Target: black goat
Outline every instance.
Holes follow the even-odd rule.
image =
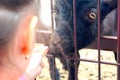
[[[67,57],[74,58],[75,47],[74,46],[74,31],[73,14],[73,0],[55,0],[55,4],[54,8],[55,12],[55,16],[56,28],[53,34],[52,34],[49,46],[49,54],[50,54],[56,57],[63,57],[61,58]],[[77,50],[84,48],[90,44],[93,43],[97,36],[98,26],[97,6],[98,0],[76,0],[76,25],[77,31],[76,29],[76,34],[77,40],[76,38],[77,46]],[[117,0],[101,0],[100,9],[100,23],[102,23],[102,22],[108,13],[117,7]],[[79,80],[75,78],[75,74],[76,76],[78,72],[75,72],[75,61],[73,60],[65,60],[60,59],[62,63],[66,63],[68,64],[68,68],[66,68],[69,72],[68,80]],[[50,72],[52,80],[54,80],[53,76],[57,73],[53,74],[53,61],[52,59],[48,57],[50,65]],[[79,65],[79,61],[77,61],[77,69]],[[80,58],[79,53],[77,53],[77,57]],[[59,80],[58,76],[56,79],[57,80]]]

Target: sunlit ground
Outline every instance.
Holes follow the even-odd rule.
[[[80,63],[78,72],[79,74],[78,73],[79,80],[98,80],[98,65],[97,63],[83,62],[81,61]],[[116,75],[117,70],[116,66],[107,65],[103,64],[101,64],[101,80],[118,80],[116,79],[117,73]],[[84,50],[80,50],[80,52],[81,58],[93,60],[97,60],[98,56],[98,51],[96,50],[86,49],[82,49]],[[47,61],[47,58],[45,57],[43,58],[44,66],[44,67],[41,74],[37,77],[37,80],[51,80],[50,78],[49,69],[49,65]],[[111,62],[115,63],[114,55],[113,52],[109,51],[101,51],[101,60],[104,61]],[[56,63],[59,71],[60,71],[60,74],[61,80],[67,80],[68,72],[62,69],[62,66],[58,59],[56,59]]]

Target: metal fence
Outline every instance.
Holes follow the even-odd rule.
[[[119,16],[120,12],[120,0],[118,0],[118,10],[117,8],[118,12],[118,16],[117,14],[118,20],[117,19],[118,23],[118,33],[117,37],[105,36],[101,36],[100,33],[100,25],[101,27],[100,20],[100,0],[98,0],[98,36],[96,41],[92,44],[87,47],[88,48],[93,49],[97,49],[98,51],[98,59],[97,61],[86,59],[79,58],[79,59],[75,57],[74,59],[75,61],[78,60],[86,62],[97,63],[98,65],[98,80],[101,80],[101,64],[112,65],[116,66],[117,68],[117,79],[115,80],[120,80],[120,14]],[[110,50],[116,52],[117,52],[117,62],[115,63],[103,61],[102,62],[100,57],[101,53],[101,50]],[[52,27],[51,32],[47,30],[48,31],[43,30],[45,31],[38,31],[40,34],[46,36],[48,39],[52,33],[53,32],[54,32],[55,23],[54,22],[54,16],[53,3],[54,5],[53,0],[51,0],[51,11]],[[76,21],[76,16],[75,18],[76,14],[76,0],[73,0],[73,9],[74,15],[73,13],[74,19],[74,39],[75,43],[74,41],[75,51],[75,55],[77,54],[77,50],[76,45],[77,44],[76,41],[76,37],[77,39],[76,34],[76,23],[75,25]],[[54,59],[55,61],[55,57],[51,57]],[[55,62],[53,66],[56,64]],[[56,80],[56,76],[54,76],[55,78]],[[43,42],[45,40],[44,38]],[[76,77],[76,80],[78,79]],[[65,58],[60,58],[63,59]],[[71,59],[70,57],[69,59]],[[77,77],[77,74],[76,76]]]

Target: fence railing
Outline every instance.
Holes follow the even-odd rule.
[[[93,44],[89,45],[87,48],[93,49],[97,49],[98,51],[98,61],[91,60],[85,59],[79,58],[81,59],[74,58],[77,60],[83,61],[87,62],[98,63],[98,80],[101,80],[101,64],[113,65],[117,66],[117,79],[115,80],[120,80],[120,0],[118,0],[118,35],[116,36],[100,36],[100,25],[102,24],[98,23],[98,37]],[[100,59],[100,50],[107,50],[112,51],[117,53],[117,63],[108,62],[102,61]],[[44,35],[49,38],[51,35],[53,31],[54,33],[54,16],[53,11],[54,13],[53,6],[53,0],[51,0],[51,12],[52,16],[51,14],[52,20],[52,31],[46,31],[38,30],[37,34],[39,34],[36,36],[40,35]],[[76,23],[76,19],[75,15],[76,17],[76,10],[75,12],[76,8],[76,5],[75,7],[76,3],[76,0],[73,0],[73,7],[74,15],[73,13],[74,17],[74,23]],[[77,39],[76,34],[76,24],[74,24],[74,31],[75,29],[74,37],[75,41],[74,39],[75,43],[74,44],[75,48],[75,52],[77,55],[76,42],[76,37]],[[98,0],[98,22],[100,22],[100,0]],[[62,58],[60,59],[66,59],[64,58],[66,57]],[[39,38],[37,41],[39,42]],[[55,62],[54,64],[56,64]],[[77,75],[76,76],[77,78]],[[56,80],[56,77],[55,78]]]

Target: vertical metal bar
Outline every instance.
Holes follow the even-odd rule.
[[[54,74],[54,80],[56,80],[57,76],[56,75],[56,66],[55,57],[53,57],[53,68],[54,72],[53,70]]]
[[[118,0],[118,16],[117,14],[118,20],[118,35],[117,38],[118,36],[117,45],[117,63],[120,63],[120,0]],[[117,80],[120,80],[120,66],[117,66]]]
[[[76,29],[77,31],[76,26],[76,0],[73,0],[73,17],[74,29],[74,44],[75,52],[74,56],[75,66],[75,80],[77,80],[78,76],[77,69],[78,71],[77,66],[77,38]]]
[[[101,80],[101,67],[100,60],[101,62],[100,55],[100,0],[98,0],[98,5],[97,3],[98,7],[97,5],[98,11],[98,80]]]
[[[51,75],[50,75],[52,79],[52,80],[56,80],[56,68],[55,57],[53,55],[47,54],[48,62],[49,62],[50,74],[53,74]],[[51,67],[52,66],[54,67]]]
[[[50,0],[51,2],[51,20],[52,32],[54,32],[54,15],[53,12],[54,14],[53,2],[55,0]]]
[[[76,29],[76,0],[73,0],[73,15],[74,23],[73,21],[74,25],[74,42],[75,52],[77,55],[77,44],[76,39],[77,41]]]
[[[54,11],[53,1],[55,0],[50,0],[51,6],[51,21],[52,31],[53,34],[54,30],[54,25],[55,27],[54,20],[54,13],[53,15]],[[52,79],[56,80],[57,79],[56,72],[56,66],[55,57],[51,57],[53,58],[53,70],[54,78]]]
[[[54,21],[54,13],[53,15],[54,11],[53,1],[55,0],[50,0],[51,6],[50,4],[51,8],[51,21],[52,31],[53,34],[54,30],[54,24],[55,26]],[[56,80],[57,76],[56,78],[56,65],[55,58],[56,57],[52,56],[53,60],[53,70],[54,78],[52,79]]]

